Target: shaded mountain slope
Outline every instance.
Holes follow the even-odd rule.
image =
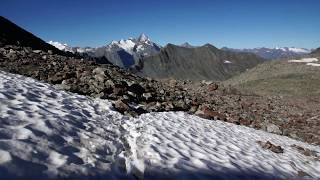
[[[320,57],[320,48],[318,48],[316,49],[310,53],[311,56],[315,56]]]
[[[169,44],[161,50],[159,54],[143,59],[143,63],[140,72],[143,75],[155,78],[173,78],[178,79],[201,80],[224,80],[230,77],[255,66],[265,60],[251,53],[239,53],[220,50],[217,48],[209,44],[200,47],[192,48],[188,48]]]
[[[57,54],[66,54],[63,52],[51,45],[46,43],[46,42],[35,36],[31,33],[23,29],[2,16],[0,16],[0,47],[8,44],[22,46],[26,47],[30,47],[35,50],[41,50],[45,51],[50,50],[54,53]]]

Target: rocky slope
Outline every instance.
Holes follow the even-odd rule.
[[[236,49],[224,47],[223,50],[227,50],[235,52],[248,52],[253,53],[257,55],[266,59],[276,59],[289,58],[300,57],[306,54],[310,53],[310,51],[309,49],[301,48],[290,47],[274,48],[269,48],[261,47],[263,48],[244,49]]]
[[[55,85],[60,88],[83,95],[114,100],[114,108],[123,114],[135,116],[147,112],[172,111],[186,111],[204,118],[220,120],[264,130],[274,133],[288,136],[311,143],[320,144],[320,133],[318,117],[319,102],[304,104],[305,102],[296,103],[280,97],[264,96],[258,96],[251,93],[245,94],[235,89],[225,88],[214,83],[193,83],[189,81],[166,80],[160,81],[156,81],[149,78],[143,78],[125,71],[113,65],[103,65],[97,64],[93,61],[57,55],[42,51],[35,51],[29,48],[8,45],[0,48],[0,70],[32,77]]]
[[[209,44],[200,47],[188,48],[169,44],[161,50],[159,54],[145,58],[143,60],[139,73],[146,76],[157,78],[173,78],[178,79],[201,80],[210,80],[221,81],[246,70],[247,69],[255,66],[263,61],[264,59],[250,53],[237,53],[221,50]]]

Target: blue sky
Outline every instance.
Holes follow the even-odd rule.
[[[153,41],[164,45],[168,43],[180,44],[186,41],[195,45],[210,43],[218,47],[226,46],[236,48],[290,46],[311,48],[320,47],[320,0],[314,0],[156,0],[73,0],[1,0],[0,15],[7,18],[43,39],[47,41],[51,40],[65,42],[73,46],[101,46],[113,40],[118,40],[122,38],[135,37],[144,31]]]

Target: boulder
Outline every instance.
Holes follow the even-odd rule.
[[[275,153],[283,153],[284,151],[284,149],[280,146],[275,145],[270,142],[271,141],[263,142],[259,141],[257,142],[263,149],[267,149]]]
[[[123,114],[124,113],[130,110],[129,106],[121,100],[118,100],[116,101],[112,104],[115,109],[119,112]]]
[[[268,123],[266,126],[266,131],[272,133],[278,134],[281,135],[282,133],[282,132],[278,126],[274,124]]]
[[[208,119],[212,119],[212,120],[216,119],[221,120],[225,120],[226,118],[227,117],[223,114],[217,111],[211,109],[207,106],[202,106],[195,112],[195,116],[196,115],[203,118]]]

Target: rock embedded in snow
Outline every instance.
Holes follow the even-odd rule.
[[[278,134],[282,134],[282,132],[278,126],[274,124],[268,123],[266,126],[266,131],[272,133]]]
[[[121,113],[122,113],[126,112],[130,110],[129,106],[122,101],[120,100],[118,100],[114,102],[113,105],[114,108]]]
[[[275,153],[283,153],[284,151],[282,147],[280,146],[275,145],[270,142],[271,141],[263,142],[259,141],[257,142],[262,148],[267,149]]]

